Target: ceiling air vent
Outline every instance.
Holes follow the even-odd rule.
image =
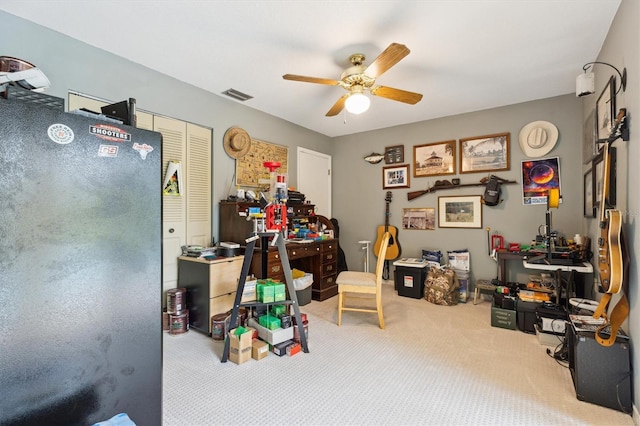
[[[240,101],[246,101],[253,98],[253,96],[251,96],[231,88],[221,93],[223,93],[223,94]]]

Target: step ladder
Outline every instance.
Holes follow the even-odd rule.
[[[307,339],[302,322],[296,293],[293,282],[292,274],[284,239],[278,231],[264,232],[257,233],[245,240],[247,244],[246,248],[240,277],[230,320],[230,324],[236,324],[240,307],[251,307],[275,304],[291,304],[293,308],[300,338],[301,347],[304,353],[309,353]],[[247,277],[250,269],[256,243],[258,239],[262,239],[261,247],[265,255],[268,251],[268,241],[270,237],[274,237],[270,245],[276,245],[278,249],[284,273],[289,296],[288,300],[273,303],[251,302],[242,303],[241,301]],[[221,362],[223,363],[227,362],[230,348],[230,342],[227,334],[225,341]],[[263,275],[265,275],[266,256],[263,256]]]

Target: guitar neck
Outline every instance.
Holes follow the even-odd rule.
[[[389,209],[389,202],[386,203],[385,220],[385,231],[388,231],[389,227],[389,218],[390,214]]]
[[[610,185],[609,180],[610,176],[609,149],[610,145],[607,141],[603,149],[603,165],[604,163],[602,191],[600,202],[600,223],[601,228],[606,227],[605,221],[607,220],[606,215],[607,202]]]

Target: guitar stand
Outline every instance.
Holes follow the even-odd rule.
[[[383,270],[382,277],[384,280],[388,280],[389,278],[389,260],[385,260]]]

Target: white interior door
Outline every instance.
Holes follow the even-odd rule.
[[[297,186],[299,191],[305,195],[305,199],[315,205],[317,214],[330,218],[332,217],[331,206],[332,170],[331,169],[331,156],[303,148],[298,147],[297,152]]]

